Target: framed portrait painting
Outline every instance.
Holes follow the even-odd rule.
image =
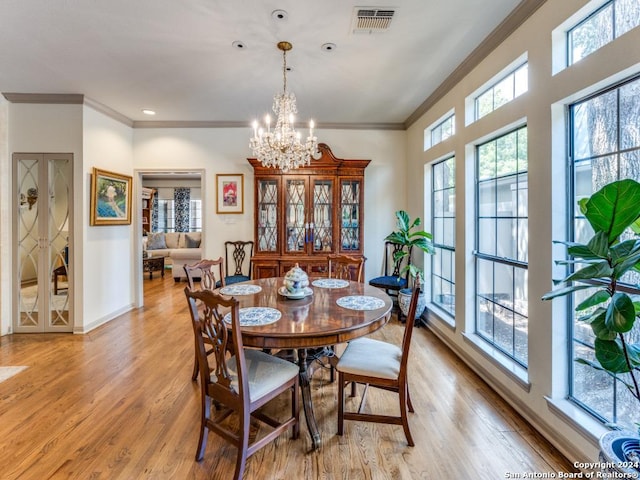
[[[115,225],[126,225],[131,224],[132,194],[132,177],[116,173],[94,168],[91,180],[90,199],[90,225],[94,226]]]
[[[243,214],[243,199],[244,193],[243,174],[216,174],[216,196],[217,198],[216,213],[221,214]]]

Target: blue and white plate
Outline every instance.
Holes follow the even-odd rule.
[[[248,307],[239,309],[240,319],[240,327],[261,326],[277,322],[281,317],[281,312],[276,309],[268,307]],[[229,312],[223,318],[226,323],[231,324],[231,313]]]
[[[240,295],[248,295],[258,293],[262,290],[261,286],[257,285],[249,284],[235,284],[227,286],[220,289],[219,293],[226,295],[233,295],[231,296]]]
[[[375,310],[384,307],[385,303],[382,299],[376,297],[356,295],[358,296],[347,296],[337,299],[336,304],[342,307],[353,310]]]
[[[333,289],[334,288],[343,288],[348,286],[349,282],[343,279],[327,278],[319,279],[312,282],[312,285],[316,287],[323,288]]]

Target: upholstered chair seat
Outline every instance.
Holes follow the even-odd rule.
[[[397,379],[399,375],[402,356],[402,350],[397,346],[389,343],[368,338],[360,338],[349,343],[348,347],[340,358],[339,367],[342,372],[361,376],[392,379]]]

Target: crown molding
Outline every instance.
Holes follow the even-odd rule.
[[[404,123],[324,123],[315,126],[316,129],[329,130],[327,129],[356,130],[406,130]]]
[[[133,121],[133,128],[245,128],[249,129],[251,127],[249,122],[225,121],[173,121],[170,120],[166,121]]]
[[[243,128],[250,129],[251,125],[247,122],[229,121],[133,121],[133,128]],[[319,130],[335,129],[384,130],[405,130],[404,123],[329,123],[323,124],[315,126]]]
[[[117,111],[107,106],[85,96],[84,104],[105,115],[117,121],[122,123],[127,126],[132,127],[134,126],[134,121]]]
[[[546,0],[523,0],[467,57],[403,123],[406,130],[412,125],[425,113],[431,108],[478,65],[546,2]]]
[[[133,121],[120,113],[111,108],[82,95],[84,94],[60,94],[26,93],[20,93],[2,92],[5,99],[11,103],[34,104],[63,104],[86,105],[130,127],[133,125]]]
[[[11,103],[45,104],[83,104],[84,100],[84,95],[80,94],[60,94],[38,93],[19,93],[3,92],[3,96]]]

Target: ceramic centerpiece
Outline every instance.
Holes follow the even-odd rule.
[[[309,289],[309,282],[308,275],[300,268],[298,264],[295,264],[295,266],[285,274],[284,281],[284,286],[288,295],[289,296],[294,297],[298,296],[303,297]]]

